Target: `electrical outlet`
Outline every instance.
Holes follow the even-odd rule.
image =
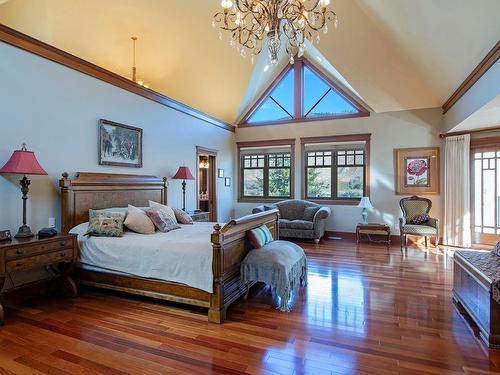
[[[55,218],[51,217],[50,219],[49,217],[48,223],[48,227],[51,228],[55,228],[56,224],[55,222]]]

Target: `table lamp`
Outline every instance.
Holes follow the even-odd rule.
[[[370,201],[369,197],[362,197],[357,207],[362,208],[362,224],[368,224],[367,220],[368,216],[368,209],[372,209],[373,207]]]
[[[178,170],[174,176],[171,178],[174,179],[183,180],[182,184],[183,196],[183,206],[182,210],[186,212],[185,204],[186,200],[185,196],[186,192],[186,180],[193,180],[195,179],[187,166],[179,166]]]
[[[47,175],[47,173],[40,165],[32,151],[28,151],[25,144],[23,144],[21,150],[15,150],[10,158],[4,166],[0,170],[0,174],[20,174],[24,175],[20,181],[23,204],[23,220],[22,225],[15,236],[17,238],[22,238],[33,237],[34,235],[31,231],[30,227],[26,224],[26,205],[28,197],[29,187],[31,181],[27,178],[27,175]]]

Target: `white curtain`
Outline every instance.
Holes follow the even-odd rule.
[[[471,241],[470,184],[470,134],[447,137],[445,143],[445,160],[444,203],[445,207],[444,218],[444,243],[451,246],[466,247],[471,247]]]

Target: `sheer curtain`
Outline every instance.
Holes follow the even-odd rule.
[[[445,209],[444,216],[444,243],[451,246],[466,247],[471,247],[471,234],[470,191],[470,134],[448,137],[445,139],[445,176],[444,187],[445,185],[444,198]]]

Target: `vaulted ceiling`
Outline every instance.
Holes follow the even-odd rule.
[[[254,68],[248,59],[244,60],[224,41],[219,41],[218,32],[211,27],[212,16],[220,8],[217,0],[0,0],[0,22],[29,35],[126,77],[131,77],[132,53],[131,35],[138,36],[137,55],[138,76],[148,82],[153,89],[232,124],[236,120]],[[331,6],[340,18],[339,28],[323,36],[317,49],[375,112],[380,112],[440,106],[491,49],[500,36],[500,0],[334,0]]]

